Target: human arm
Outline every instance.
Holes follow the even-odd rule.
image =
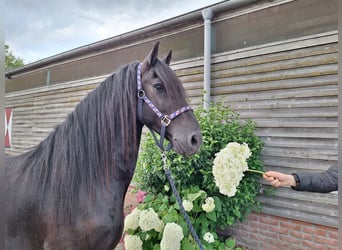
[[[338,189],[338,168],[337,164],[333,164],[328,170],[317,173],[300,172],[295,174],[286,174],[274,171],[269,171],[264,174],[263,177],[265,180],[270,182],[272,186],[277,187],[291,186],[294,189],[298,191],[304,191],[325,193],[335,191]]]
[[[299,179],[299,183],[294,187],[293,188],[298,191],[304,191],[315,192],[326,193],[330,192],[335,191],[338,189],[338,165],[334,164],[327,170],[322,172],[316,173],[307,173],[301,172],[297,173],[298,179]]]

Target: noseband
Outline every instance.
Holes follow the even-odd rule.
[[[158,141],[153,130],[149,128],[153,136],[157,146],[163,151],[171,150],[172,146],[171,141],[170,143],[165,149],[163,145],[166,132],[166,128],[168,127],[172,120],[181,114],[192,109],[190,106],[185,106],[170,114],[171,115],[166,115],[162,114],[159,110],[151,101],[145,94],[144,90],[142,89],[141,78],[141,71],[142,65],[140,62],[137,69],[137,86],[138,94],[137,92],[138,98],[138,118],[143,124],[143,112],[142,108],[143,104],[143,100],[148,105],[159,118],[161,122],[160,140]]]

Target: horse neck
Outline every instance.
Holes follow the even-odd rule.
[[[133,175],[137,158],[142,127],[137,122],[135,114],[136,104],[136,100],[130,98],[126,92],[133,92],[130,94],[136,98],[135,86],[131,86],[131,90],[120,90],[126,86],[133,83],[126,82],[121,83],[118,78],[128,79],[133,80],[126,76],[122,77],[114,74],[102,83],[76,106],[75,110],[69,114],[64,123],[56,127],[55,131],[48,136],[37,148],[34,154],[39,154],[45,163],[39,176],[43,180],[52,179],[51,187],[58,189],[62,181],[66,188],[77,188],[77,186],[85,186],[90,191],[96,186],[105,186],[112,182],[113,179],[123,178],[129,182]],[[49,171],[42,170],[46,167],[49,168]],[[52,176],[47,175],[52,172]],[[125,92],[126,96],[122,93]]]

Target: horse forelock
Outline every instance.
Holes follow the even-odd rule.
[[[21,162],[26,156],[20,175],[17,175],[17,185],[24,179],[31,184],[30,190],[35,195],[34,199],[42,203],[39,208],[44,209],[45,199],[49,200],[55,223],[59,225],[71,223],[77,212],[80,205],[82,190],[95,198],[97,188],[106,189],[114,175],[117,168],[122,167],[117,165],[131,162],[138,151],[136,112],[136,62],[123,67],[115,73],[110,76],[84,98],[67,117],[63,123],[57,126],[53,132],[34,149],[30,152],[21,156]]]

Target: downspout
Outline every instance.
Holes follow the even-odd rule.
[[[211,82],[211,31],[211,20],[213,16],[213,13],[211,8],[207,8],[207,9],[202,10],[202,16],[204,20],[204,99],[203,106],[204,110],[209,111],[211,98],[210,99],[211,93],[210,94]]]

